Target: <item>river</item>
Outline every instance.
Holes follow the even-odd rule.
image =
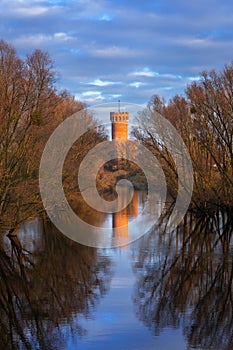
[[[188,213],[177,229],[167,232],[165,223],[167,216],[149,232],[134,242],[126,246],[110,249],[85,247],[64,237],[50,222],[44,223],[37,219],[25,223],[21,227],[17,237],[1,237],[0,252],[1,276],[0,289],[0,349],[59,349],[100,350],[104,349],[119,350],[149,350],[216,349],[220,350],[233,349],[233,305],[232,290],[233,268],[232,219],[222,212],[212,217],[197,217]],[[130,207],[119,214],[109,214],[92,220],[103,226],[116,227],[134,219],[141,211],[145,202],[145,193],[137,192]],[[123,234],[127,235],[127,228]]]

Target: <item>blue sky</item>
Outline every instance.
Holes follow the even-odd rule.
[[[199,77],[199,73],[205,69],[222,69],[225,63],[230,63],[233,58],[233,2],[229,0],[198,0],[194,1],[180,0],[165,0],[161,1],[145,0],[124,1],[120,0],[35,0],[0,0],[0,37],[10,43],[16,48],[19,55],[23,56],[37,48],[48,51],[61,75],[57,84],[59,89],[67,89],[79,99],[90,105],[97,103],[116,101],[120,99],[127,102],[140,104],[147,103],[153,94],[157,93],[167,99],[171,98],[176,94],[184,94],[186,85]]]

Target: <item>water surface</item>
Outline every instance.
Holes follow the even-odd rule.
[[[96,249],[79,245],[59,233],[53,225],[36,220],[26,223],[21,227],[18,237],[2,237],[0,248],[0,269],[1,273],[0,288],[0,349],[7,349],[114,349],[120,350],[165,349],[233,349],[232,285],[233,271],[232,220],[222,212],[213,217],[198,217],[188,214],[178,228],[172,232],[166,232],[166,218],[150,232],[135,242],[125,247],[112,249]],[[136,217],[144,205],[144,195],[139,193],[131,207],[114,217],[108,215],[102,219],[100,224],[114,226]]]

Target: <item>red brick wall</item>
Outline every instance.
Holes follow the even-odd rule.
[[[128,138],[128,124],[126,123],[115,122],[117,123],[112,123],[112,139],[116,139],[127,140]]]

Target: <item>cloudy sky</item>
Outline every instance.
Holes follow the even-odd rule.
[[[156,93],[168,99],[179,93],[184,93],[186,85],[193,80],[198,79],[200,71],[213,68],[222,69],[225,63],[230,63],[233,58],[233,0],[197,0],[193,1],[181,0],[137,0],[131,1],[115,0],[0,0],[0,37],[14,46],[21,57],[37,48],[48,51],[61,75],[58,82],[58,89],[67,89],[79,99],[90,105],[97,103],[121,100],[140,104],[147,103],[152,95]]]

